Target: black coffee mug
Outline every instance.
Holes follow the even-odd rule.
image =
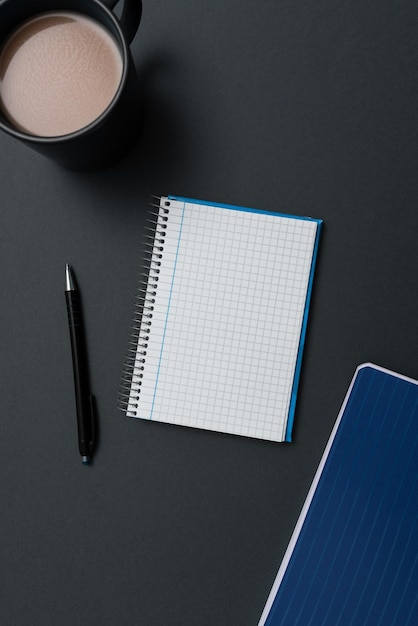
[[[135,145],[142,125],[142,113],[140,88],[129,46],[139,26],[142,12],[142,0],[125,0],[120,20],[111,10],[116,4],[118,0],[3,0],[0,4],[0,48],[10,35],[20,24],[40,13],[55,11],[71,11],[94,19],[112,35],[119,49],[122,59],[122,77],[114,98],[104,112],[88,125],[74,132],[56,137],[42,137],[23,132],[12,125],[0,111],[0,128],[38,152],[67,168],[83,171],[100,169],[106,167],[120,159]]]

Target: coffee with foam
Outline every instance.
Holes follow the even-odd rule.
[[[73,12],[48,12],[36,16],[20,25],[8,38],[0,54],[0,104],[3,114],[14,127],[26,133],[42,137],[62,136],[83,128],[98,118],[107,108],[117,92],[123,72],[123,59],[115,40],[105,28],[89,17]]]

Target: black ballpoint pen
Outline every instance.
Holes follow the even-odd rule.
[[[69,325],[73,366],[76,403],[79,449],[83,464],[89,464],[94,444],[95,421],[94,406],[94,397],[90,394],[87,362],[80,296],[68,264],[66,264],[66,284],[65,293]]]

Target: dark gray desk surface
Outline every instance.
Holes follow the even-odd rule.
[[[80,174],[63,170],[6,136],[0,136],[1,339],[0,618],[2,626],[255,626],[354,370],[367,360],[418,378],[417,335],[418,216],[417,137],[417,10],[414,2],[385,1],[219,0],[145,1],[142,27],[131,49],[146,92],[146,128],[140,145],[122,163],[102,173]],[[318,217],[325,221],[311,309],[293,443],[280,445],[126,419],[116,408],[116,395],[125,349],[149,195],[168,193]],[[83,467],[78,456],[71,360],[63,292],[65,261],[74,264],[84,302],[93,391],[97,397],[101,439],[92,467]]]

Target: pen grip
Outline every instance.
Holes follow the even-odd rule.
[[[93,431],[92,398],[89,392],[89,383],[87,363],[87,359],[80,298],[77,290],[65,291],[69,327],[74,379],[78,432],[79,448],[81,456],[89,456],[93,443]]]

